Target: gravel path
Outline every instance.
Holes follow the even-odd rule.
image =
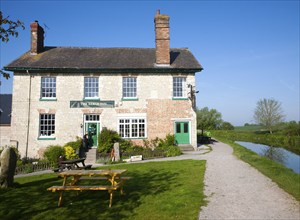
[[[215,142],[212,147],[213,151],[208,154],[201,156],[208,161],[205,176],[205,193],[209,202],[206,207],[202,207],[202,211],[200,212],[199,219],[278,219],[282,220],[289,219],[300,219],[300,204],[291,196],[285,192],[269,179],[248,164],[238,159],[232,155],[233,149],[229,146],[220,142]]]

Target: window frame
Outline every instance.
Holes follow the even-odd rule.
[[[122,78],[122,99],[125,100],[137,100],[137,77],[125,76],[123,77]],[[124,80],[133,80],[134,78],[134,81],[125,82]],[[130,87],[130,85],[134,85],[134,87]],[[126,90],[128,91],[125,91]]]
[[[46,77],[41,77],[41,87],[40,96],[40,100],[56,100],[57,98],[57,82],[56,77],[52,76],[44,76]],[[45,92],[42,90],[51,90],[50,92],[46,91]]]
[[[39,114],[39,139],[44,139],[55,138],[56,133],[55,132],[56,129],[55,122],[56,119],[55,114],[47,113],[42,113],[44,114]],[[48,133],[46,134],[41,134],[43,133]]]
[[[84,77],[84,99],[87,100],[99,100],[99,77],[89,76],[88,77]],[[97,96],[87,96],[87,94],[92,94]],[[93,79],[95,81],[85,81],[89,79]],[[91,86],[95,84],[97,86]],[[91,90],[95,90],[96,91],[91,91]],[[87,86],[88,84],[88,88]],[[89,91],[86,91],[87,90]]]
[[[186,77],[179,77],[175,76],[177,77],[173,77],[173,82],[172,82],[173,84],[172,89],[173,87],[172,93],[172,97],[175,99],[187,99],[187,90]],[[180,82],[176,82],[176,80],[180,80],[178,79],[182,80]],[[181,93],[181,95],[179,94],[177,93]]]
[[[128,139],[143,139],[147,138],[147,122],[146,117],[119,117],[118,120],[118,132],[121,138]],[[123,128],[120,127],[123,125]],[[123,122],[120,121],[123,120]],[[128,131],[126,130],[127,128],[128,130]]]

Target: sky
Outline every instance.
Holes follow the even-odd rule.
[[[103,47],[126,47],[155,48],[154,21],[154,16],[157,10],[170,16],[170,47],[175,48],[188,48],[205,69],[196,75],[197,107],[215,109],[222,114],[222,119],[231,123],[236,126],[248,123],[255,123],[253,116],[256,104],[259,100],[264,98],[277,100],[281,105],[286,121],[300,121],[299,62],[299,11],[300,5],[299,0],[292,0],[230,1],[182,1],[170,0],[160,1],[156,0],[148,1],[36,1],[38,0],[27,1],[1,0],[1,11],[12,20],[21,19],[24,23],[26,30],[19,29],[19,38],[11,38],[8,43],[1,42],[0,61],[0,68],[8,64],[30,49],[30,23],[36,20],[45,28],[45,46]],[[1,76],[0,94],[12,93],[12,72],[11,77],[8,81]]]

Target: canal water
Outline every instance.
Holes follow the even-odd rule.
[[[300,156],[282,148],[269,146],[260,144],[256,144],[249,142],[236,141],[236,143],[250,150],[251,150],[260,155],[266,157],[291,169],[296,173],[300,173]]]

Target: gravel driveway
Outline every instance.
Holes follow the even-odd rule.
[[[208,204],[206,207],[202,207],[202,211],[200,212],[199,219],[278,219],[282,220],[289,219],[300,219],[300,204],[291,196],[285,192],[269,179],[248,164],[238,159],[232,155],[233,149],[229,146],[220,142],[216,142],[212,145],[213,151],[200,157],[207,160],[207,166],[205,176],[205,194],[208,198]]]

